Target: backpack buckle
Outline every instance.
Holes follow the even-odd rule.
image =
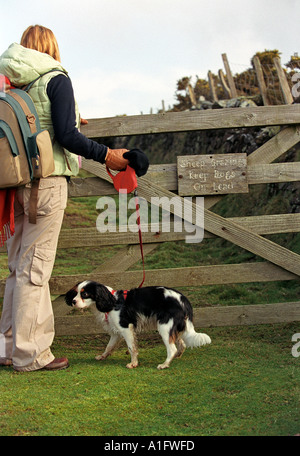
[[[34,124],[36,120],[35,116],[33,115],[35,114],[28,114],[26,117],[29,124]]]

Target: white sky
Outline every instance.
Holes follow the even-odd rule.
[[[124,114],[131,115],[150,112],[151,107],[155,114],[162,106],[163,99],[167,108],[175,103],[176,81],[185,76],[206,78],[208,69],[215,73],[223,66],[221,54],[226,52],[234,74],[250,66],[250,58],[258,51],[277,48],[281,53],[282,64],[287,63],[294,52],[300,52],[299,32],[300,0],[104,0],[8,0],[0,0],[0,55],[13,42],[19,42],[23,32],[29,25],[40,24],[52,29],[58,41],[63,65],[70,74],[82,117],[89,118],[107,117]]]

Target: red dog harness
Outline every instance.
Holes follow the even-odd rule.
[[[123,294],[125,301],[127,297],[128,290],[123,290]],[[105,315],[105,321],[108,322],[108,318],[109,312],[106,312]],[[116,295],[114,294],[118,291],[116,290],[112,290],[111,293],[112,295]]]
[[[128,290],[123,290],[123,294],[125,301],[127,297]],[[115,294],[117,291],[118,290],[113,290],[111,291],[112,295],[116,295]]]

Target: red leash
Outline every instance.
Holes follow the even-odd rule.
[[[140,285],[139,284],[139,288],[141,288],[145,280],[145,269],[144,258],[143,247],[142,238],[141,223],[140,218],[139,203],[137,191],[135,188],[134,192],[136,207],[137,219],[139,238],[140,248],[142,260],[143,268],[143,279]]]
[[[143,268],[143,279],[138,288],[141,288],[145,280],[145,269],[143,248],[142,237],[141,224],[138,198],[137,187],[138,185],[136,175],[134,169],[128,165],[125,170],[120,172],[114,176],[113,176],[108,167],[106,167],[107,171],[113,182],[114,187],[119,193],[122,188],[123,191],[126,190],[126,193],[130,193],[134,190],[135,201],[136,207],[137,219],[139,238],[140,248],[142,260]]]

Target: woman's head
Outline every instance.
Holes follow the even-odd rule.
[[[55,60],[60,61],[60,55],[57,41],[52,31],[45,27],[38,25],[33,26],[29,26],[24,32],[22,36],[20,44],[25,47],[39,51],[47,54],[54,58]]]

